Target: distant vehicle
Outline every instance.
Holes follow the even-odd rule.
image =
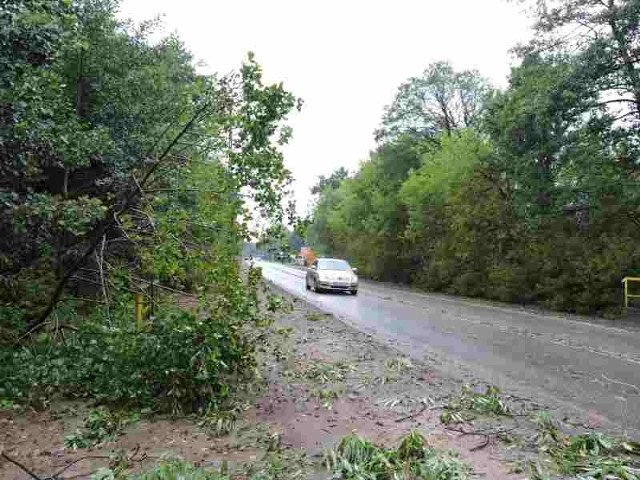
[[[305,286],[307,290],[312,290],[316,292],[329,291],[333,291],[348,292],[357,296],[358,288],[358,284],[357,269],[351,267],[349,263],[342,259],[328,258],[317,258],[307,270],[305,278]]]
[[[301,247],[300,252],[300,254],[303,258],[303,266],[310,266],[317,257],[313,251],[310,247]]]
[[[292,263],[295,261],[295,257],[294,257],[288,253],[282,251],[275,254],[275,260],[279,262],[286,263]]]

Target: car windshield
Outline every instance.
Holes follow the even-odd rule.
[[[351,269],[350,265],[346,261],[342,260],[318,260],[318,270],[331,270],[350,271]]]

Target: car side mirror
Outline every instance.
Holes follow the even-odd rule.
[[[358,268],[354,268],[356,267],[352,268],[353,273],[357,274],[358,272]]]
[[[317,266],[316,265],[312,265],[310,268],[314,270],[317,270]]]

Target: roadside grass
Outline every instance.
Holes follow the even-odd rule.
[[[241,412],[239,408],[231,408],[233,409],[221,410],[211,410],[205,413],[200,419],[198,423],[198,426],[202,427],[207,433],[215,437],[221,437],[230,434],[234,429],[239,416]]]
[[[398,480],[403,479],[426,480],[466,480],[472,476],[472,469],[452,453],[434,449],[420,433],[413,431],[400,440],[397,448],[386,448],[372,444],[369,440],[353,434],[342,438],[336,449],[326,453],[324,463],[333,478],[348,480]],[[110,456],[109,465],[98,469],[90,475],[90,480],[230,480],[234,479],[257,480],[302,480],[321,470],[322,465],[309,457],[303,450],[283,448],[277,435],[271,435],[262,458],[248,463],[238,463],[221,460],[209,464],[199,465],[177,458],[161,458],[156,465],[141,473],[130,473],[135,464],[147,457],[136,458],[137,449],[129,456],[122,451],[116,452]],[[264,443],[265,437],[261,435],[260,443]]]
[[[153,469],[142,474],[129,476],[129,480],[174,480],[178,479],[185,480],[228,480],[230,477],[224,472],[224,468],[220,470],[197,468],[193,464],[179,460],[167,460],[159,464]],[[109,480],[116,477],[106,476],[113,473],[110,469],[106,469],[103,477],[97,477],[101,480]]]
[[[346,361],[328,362],[324,362],[313,359],[307,362],[305,366],[294,373],[300,378],[318,384],[336,383],[345,381],[348,374],[357,371],[355,365]]]
[[[469,386],[464,386],[460,395],[451,400],[444,406],[444,410],[440,416],[441,422],[445,424],[453,424],[470,422],[480,415],[511,416],[511,412],[506,402],[500,394],[500,390],[496,387],[489,385],[483,393],[473,391]]]
[[[316,322],[330,318],[333,315],[326,313],[319,312],[315,312],[309,311],[305,316],[308,321],[312,322]]]
[[[290,313],[294,310],[294,306],[292,301],[288,298],[284,296],[275,294],[268,294],[267,296],[266,309],[268,312],[275,313],[277,312]]]
[[[91,475],[90,480],[227,480],[236,479],[259,480],[301,480],[308,477],[313,466],[304,452],[296,450],[281,450],[268,451],[262,459],[247,465],[237,465],[232,472],[228,462],[222,461],[215,466],[197,466],[192,463],[176,458],[164,459],[146,472],[133,474],[125,474],[126,470],[131,466],[131,462],[119,463],[112,461],[110,466],[101,468]]]
[[[451,453],[439,451],[429,445],[427,441],[420,433],[413,431],[401,439],[397,448],[391,449],[375,446],[368,440],[357,435],[353,434],[343,438],[337,448],[326,455],[326,465],[336,478],[347,480],[391,480],[400,479],[439,480],[463,480],[469,478],[472,470]]]
[[[399,380],[406,374],[412,370],[414,366],[410,359],[405,357],[396,357],[387,359],[384,363],[384,371],[380,374],[377,375],[365,374],[361,376],[360,381],[355,388],[357,390],[364,390],[369,387],[379,385],[385,385]]]
[[[538,429],[535,439],[541,458],[547,461],[552,470],[564,475],[569,475],[581,480],[640,480],[640,443],[622,440],[607,436],[599,432],[593,432],[577,435],[566,435],[562,433],[547,412],[540,412],[534,420]],[[549,478],[549,473],[538,463],[530,465],[530,471],[534,480]]]
[[[401,375],[406,373],[415,367],[414,366],[410,359],[405,357],[394,357],[396,358],[391,358],[385,361],[385,373],[392,375]]]
[[[74,433],[65,437],[64,444],[66,448],[77,449],[92,448],[113,441],[119,436],[123,434],[126,426],[138,420],[140,415],[131,412],[111,410],[105,407],[100,407],[90,411],[86,418],[84,419],[82,428],[78,428]]]
[[[331,388],[318,388],[311,390],[310,395],[312,398],[316,398],[320,403],[322,407],[326,409],[331,410],[333,406],[333,402],[338,399],[342,391]]]

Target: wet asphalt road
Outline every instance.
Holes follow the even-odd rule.
[[[496,385],[506,391],[537,401],[573,418],[590,419],[603,428],[634,437],[640,436],[640,327],[628,322],[590,321],[576,317],[564,317],[537,313],[514,307],[420,292],[374,282],[361,282],[358,297],[342,294],[319,294],[304,290],[304,270],[271,263],[259,262],[265,278],[291,293],[340,318],[350,325],[392,345],[415,358],[426,360],[438,370],[462,381],[478,380]]]

